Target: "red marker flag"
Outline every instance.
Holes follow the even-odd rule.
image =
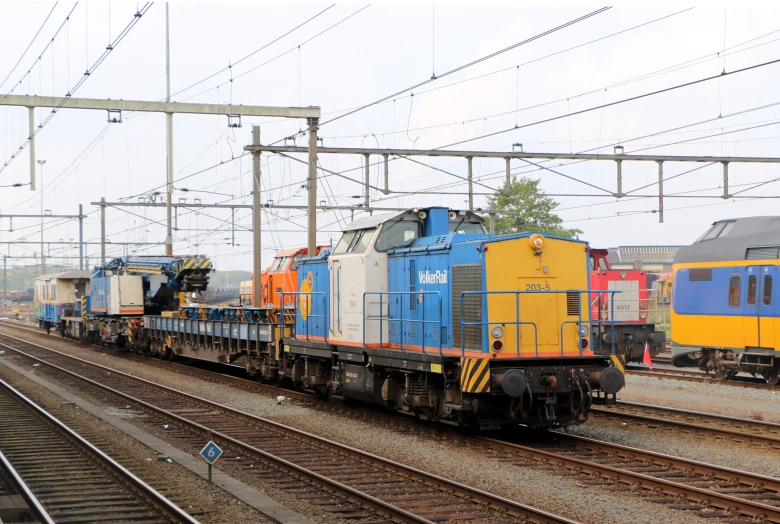
[[[643,363],[645,364],[652,369],[652,367],[653,367],[650,353],[648,344],[646,341],[645,344],[643,359]]]

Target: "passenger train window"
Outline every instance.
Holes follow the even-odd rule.
[[[689,273],[689,281],[711,281],[712,277],[712,270],[708,268],[707,269],[703,269],[691,269]]]
[[[750,275],[748,279],[747,301],[747,305],[751,306],[755,305],[756,301],[756,294],[757,280],[755,275]]]
[[[416,239],[420,237],[422,232],[422,226],[420,222],[406,220],[393,223],[385,223],[375,245],[376,252],[385,252],[391,249],[406,247],[410,247]]]
[[[729,280],[729,286],[728,303],[729,307],[739,307],[740,303],[741,280],[740,276],[736,275],[732,275]]]
[[[772,297],[772,287],[773,279],[772,275],[765,275],[764,278],[763,303],[763,305],[767,306],[771,305]]]

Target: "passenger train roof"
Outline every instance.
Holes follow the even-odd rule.
[[[64,279],[72,279],[89,278],[93,275],[90,271],[82,270],[73,270],[64,272],[41,275],[35,278],[35,280],[41,280]]]
[[[674,263],[713,262],[739,260],[763,260],[780,258],[780,216],[768,216],[764,217],[750,217],[717,221],[693,244],[679,249],[674,258]]]

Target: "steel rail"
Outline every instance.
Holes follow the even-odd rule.
[[[32,512],[39,521],[44,524],[56,524],[53,518],[49,514],[21,476],[4,454],[0,450],[0,461],[6,473],[10,476],[11,480],[18,490]]]
[[[651,378],[677,380],[691,382],[715,384],[737,387],[752,389],[772,390],[775,391],[780,389],[780,384],[773,386],[764,382],[751,380],[747,377],[738,377],[726,380],[720,380],[709,374],[699,371],[691,371],[680,369],[660,369],[652,370],[644,368],[628,367],[624,370],[626,374]]]
[[[593,407],[594,411],[608,415],[627,416],[635,419],[693,430],[703,431],[764,444],[771,443],[776,444],[780,439],[720,428],[714,428],[676,421],[646,417],[639,415],[627,414]],[[780,424],[768,423],[704,413],[700,413],[657,406],[645,406],[628,402],[620,401],[617,406],[623,406],[662,410],[683,415],[695,415],[725,422],[749,424],[766,428],[780,428]],[[241,378],[221,374],[187,366],[173,364],[184,368],[184,372],[197,371],[196,376],[210,380],[217,379],[223,383],[241,386],[253,390],[265,390],[278,392],[278,389]],[[737,473],[745,475],[751,474],[738,471],[715,467],[705,473],[720,472],[722,478],[724,473],[730,475]],[[308,395],[295,392],[288,392],[297,398],[311,402],[317,400]],[[686,469],[698,464],[707,467],[713,468],[713,466],[692,461],[687,461],[684,465]],[[763,483],[763,479],[768,477],[758,476],[752,479],[757,483]],[[775,483],[775,487],[780,491],[780,487],[775,479],[769,479]],[[653,459],[658,460],[665,459],[665,456],[658,455]],[[20,328],[26,331],[42,334],[25,328]],[[649,453],[641,450],[631,450],[636,452]],[[681,462],[685,459],[672,458]],[[372,411],[373,415],[382,415]],[[404,418],[403,422],[410,422]],[[539,460],[548,460],[543,457]],[[708,500],[704,497],[701,501]],[[724,505],[732,503],[728,501]],[[520,445],[511,444],[516,447]],[[631,448],[622,448],[628,450]]]
[[[5,334],[0,335],[45,351],[87,367],[111,374],[112,378],[118,377],[194,401],[224,412],[260,423],[307,440],[335,449],[363,460],[368,460],[435,486],[445,492],[453,493],[473,503],[486,506],[516,517],[530,519],[534,522],[574,524],[572,520],[454,481],[307,432],[261,417],[243,412],[194,395],[165,386],[30,342]],[[391,504],[383,500],[243,442],[239,440],[125,393],[1,342],[1,346],[95,387],[141,406],[146,409],[204,433],[211,431],[212,435],[239,448],[267,459],[295,472],[324,483],[351,498],[356,498],[380,511],[390,512],[396,522],[413,522],[432,523],[432,521]]]
[[[53,416],[5,381],[0,378],[0,385],[17,400],[41,419],[49,424],[99,462],[106,469],[119,476],[121,480],[154,506],[159,512],[174,522],[183,522],[193,524],[198,524],[199,522],[167,498],[103,452],[69,427]]]
[[[526,446],[489,437],[480,436],[475,438],[494,448],[515,453],[521,452],[521,457],[541,461],[576,472],[595,474],[606,478],[609,482],[616,481],[628,485],[632,489],[645,489],[672,497],[682,495],[703,509],[707,506],[714,507],[728,513],[736,512],[759,521],[780,522],[780,508],[727,494],[629,470],[567,455],[568,454]],[[661,454],[560,433],[556,433],[556,436],[614,452],[652,458],[656,461],[661,460],[688,468],[695,467],[700,471],[706,470],[714,473],[735,475],[738,479],[758,479],[778,486],[780,480],[769,477],[747,473]]]
[[[708,413],[698,412],[653,405],[646,405],[619,400],[616,406],[607,408],[595,405],[591,409],[591,413],[609,418],[628,419],[651,424],[656,424],[685,430],[696,433],[702,432],[739,441],[758,444],[780,449],[780,424],[751,420]],[[660,415],[654,416],[651,412],[675,416],[693,417],[716,422],[720,422],[747,426],[740,430],[699,424],[692,422],[667,418]],[[620,411],[620,407],[647,411],[647,414]],[[767,430],[774,430],[776,434],[772,435],[761,433]],[[758,431],[754,433],[748,431],[751,427]]]

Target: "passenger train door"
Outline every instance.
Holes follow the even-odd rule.
[[[745,302],[743,311],[745,338],[745,347],[754,347],[775,348],[775,320],[776,316],[774,302],[774,288],[776,277],[776,266],[749,266],[745,268],[744,283],[744,292]]]
[[[769,348],[775,348],[775,321],[777,317],[774,304],[774,287],[776,279],[776,266],[761,266],[758,294],[756,301],[758,305],[759,343],[760,347]]]
[[[742,310],[734,313],[743,315],[744,341],[745,347],[760,347],[760,332],[758,319],[759,311],[758,289],[761,270],[761,266],[747,266],[742,277],[741,287],[737,282],[737,279],[741,277],[736,273],[729,276],[729,308],[738,308],[742,306]],[[739,304],[741,297],[745,305]]]

